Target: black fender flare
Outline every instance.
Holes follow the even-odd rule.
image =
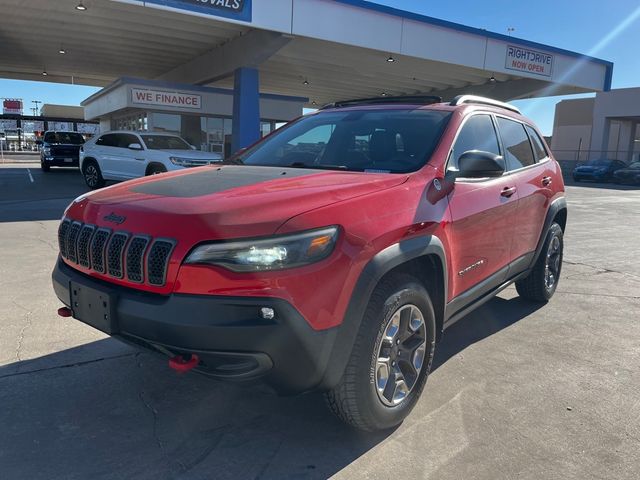
[[[549,229],[553,221],[560,212],[563,211],[567,212],[567,203],[565,197],[559,197],[551,203],[547,211],[544,223],[538,243],[532,260],[529,269],[533,268],[537,261],[540,255]]]
[[[323,378],[320,384],[320,389],[329,389],[334,387],[340,380],[350,356],[362,321],[363,315],[374,289],[385,274],[397,267],[409,261],[423,256],[435,254],[440,260],[444,275],[443,291],[445,304],[447,296],[447,265],[445,249],[440,239],[436,236],[429,235],[416,237],[393,244],[380,251],[366,264],[359,277],[353,290],[342,324],[337,327],[337,333]]]

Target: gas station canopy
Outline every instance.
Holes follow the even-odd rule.
[[[481,94],[503,100],[610,90],[613,63],[561,49],[358,0],[83,0],[86,10],[77,10],[78,0],[0,0],[2,57],[0,77],[99,86],[105,86],[124,77],[240,90],[237,71],[258,72],[259,92],[304,97],[308,107],[346,98],[423,93],[437,94],[447,99],[461,93]]]

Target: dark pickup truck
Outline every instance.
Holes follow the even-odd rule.
[[[51,166],[74,167],[79,167],[79,152],[81,147],[85,141],[82,135],[76,132],[52,131],[47,131],[44,135],[43,139],[40,143],[41,147],[40,153],[41,169],[45,172],[49,171]]]

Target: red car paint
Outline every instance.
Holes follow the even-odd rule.
[[[445,169],[452,143],[464,118],[475,112],[506,114],[503,109],[481,105],[451,106],[440,104],[418,108],[452,111],[452,116],[429,161],[418,171],[406,174],[368,173],[319,170],[305,177],[281,178],[195,197],[162,196],[135,192],[134,188],[170,177],[195,175],[212,168],[230,171],[243,166],[204,167],[130,181],[97,191],[74,202],[65,213],[66,218],[100,226],[115,227],[103,219],[114,212],[126,217],[126,223],[118,227],[129,232],[176,239],[177,245],[171,256],[165,286],[133,283],[89,270],[63,258],[67,265],[92,277],[132,289],[166,295],[172,293],[243,297],[276,297],[290,302],[314,330],[324,330],[342,323],[356,283],[366,264],[386,247],[420,235],[435,235],[441,240],[446,250],[448,302],[522,255],[536,249],[549,203],[562,194],[564,189],[559,167],[554,159],[485,182],[449,182],[445,177]],[[197,244],[208,241],[263,237],[328,226],[339,225],[340,233],[336,248],[328,259],[303,267],[261,273],[235,273],[222,267],[184,264],[185,257]],[[351,107],[355,110],[399,107],[378,105],[373,107]],[[509,111],[508,116],[529,124],[525,118]],[[513,187],[516,191],[510,196],[503,196],[503,189]],[[542,183],[547,176],[552,180],[550,186]],[[434,178],[443,186],[435,189]]]

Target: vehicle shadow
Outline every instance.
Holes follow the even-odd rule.
[[[77,168],[53,168],[47,173],[42,172],[38,164],[24,164],[0,168],[0,222],[38,221],[47,220],[59,220],[66,206],[75,198],[88,190]]]
[[[394,435],[390,432],[368,434],[351,430],[331,415],[318,393],[294,397],[277,397],[261,387],[220,383],[196,374],[178,375],[168,369],[166,361],[154,355],[137,352],[110,338],[24,362],[17,362],[0,368],[0,424],[4,426],[0,444],[0,468],[5,478],[147,478],[151,479],[178,478],[328,478]],[[450,328],[438,347],[433,368],[437,369],[468,346],[497,333],[524,318],[540,306],[517,299],[496,298]]]

